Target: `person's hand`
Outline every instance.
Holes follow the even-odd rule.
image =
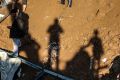
[[[26,10],[27,5],[23,5],[23,7],[22,11],[25,12]]]

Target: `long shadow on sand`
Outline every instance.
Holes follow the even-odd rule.
[[[106,66],[101,67],[100,65],[100,61],[101,57],[102,56],[104,52],[101,38],[99,36],[99,32],[96,28],[93,33],[93,35],[88,42],[88,44],[81,46],[78,52],[74,53],[76,54],[74,58],[69,62],[67,64],[65,71],[65,73],[67,73],[71,76],[72,76],[77,80],[98,80],[99,76],[98,77],[99,73],[98,73],[100,69],[108,67]],[[94,46],[92,48],[92,56],[90,56],[88,51],[85,49],[90,46],[90,45]]]
[[[58,19],[56,18],[54,21],[53,25],[49,26],[48,30],[46,31],[49,33],[50,37],[49,36],[49,41],[48,45],[49,47],[48,51],[49,57],[48,63],[50,67],[54,64],[55,61],[56,66],[56,70],[58,70],[59,64],[59,60],[60,46],[60,34],[64,32],[62,28],[59,23]]]

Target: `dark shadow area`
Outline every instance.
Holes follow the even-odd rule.
[[[19,49],[20,52],[24,52],[24,54],[28,57],[19,56],[22,57],[24,59],[29,61],[37,65],[38,65],[42,66],[41,65],[39,61],[39,51],[41,47],[40,44],[38,44],[36,40],[32,38],[30,34],[28,33],[22,40],[22,44],[20,48]],[[24,64],[21,64],[22,71],[21,72],[22,76],[21,74],[20,80],[25,80],[29,79],[30,80],[34,80],[36,73],[37,75],[37,70],[36,70],[31,67]]]
[[[39,63],[39,55],[38,57],[39,51],[41,47],[36,41],[36,40],[32,38],[30,34],[27,34],[22,40],[22,46],[20,47],[20,51],[26,52],[24,53],[26,54],[28,58],[26,58],[30,61],[34,62],[35,63]]]
[[[99,80],[99,73],[98,73],[100,69],[106,68],[107,66],[108,65],[102,66],[100,66],[100,62],[101,56],[102,56],[104,52],[101,38],[99,36],[99,31],[96,29],[95,28],[93,35],[90,39],[88,43],[88,44],[81,46],[81,47],[78,52],[74,53],[76,54],[74,58],[69,62],[67,64],[65,71],[65,73],[68,73],[69,75],[74,77],[75,79],[76,80]],[[92,56],[89,55],[91,54],[87,52],[86,49],[87,48],[90,46],[90,48],[92,44]]]
[[[60,34],[64,32],[62,28],[59,23],[58,19],[57,18],[54,20],[54,24],[49,27],[47,31],[48,32],[50,36],[49,37],[49,41],[48,46],[49,46],[48,50],[49,58],[48,63],[51,68],[52,64],[54,64],[55,62],[56,66],[56,70],[58,70],[59,64],[59,60],[60,46]]]
[[[74,58],[69,62],[68,61],[67,66],[65,72],[66,73],[70,74],[68,75],[74,76],[75,80],[90,80],[90,75],[89,77],[90,72],[90,68],[89,70],[90,64],[90,58],[87,51],[85,50],[85,46],[82,46],[76,54]]]

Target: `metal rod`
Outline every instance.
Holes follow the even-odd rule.
[[[35,69],[39,69],[39,70],[43,69],[44,72],[51,75],[62,79],[63,80],[75,80],[71,78],[65,76],[52,71],[47,69],[42,68],[42,67],[32,63],[23,59],[19,57],[17,58],[21,59],[22,62],[27,65],[34,68]]]
[[[19,57],[18,57],[23,63],[33,68],[38,70],[43,69],[42,67],[32,63],[26,60]]]
[[[0,23],[4,21],[7,17],[9,17],[10,14],[6,15],[5,17],[2,17],[4,18],[0,20]]]
[[[43,70],[43,72],[44,72],[51,75],[59,78],[63,80],[75,80],[71,78],[70,78],[58,73],[52,71],[44,68],[35,64],[32,63],[20,57],[15,57],[18,58],[25,64],[35,69],[39,70]],[[8,55],[12,55],[8,52],[4,51],[0,49],[0,51],[6,52]]]
[[[44,71],[40,71],[37,75],[38,76],[34,79],[36,80],[40,80],[40,76],[41,78],[43,76],[45,72]]]

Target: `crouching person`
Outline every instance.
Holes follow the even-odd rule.
[[[120,55],[116,56],[112,62],[112,65],[109,71],[110,71],[110,75],[112,79],[113,78],[116,80],[120,80]]]

